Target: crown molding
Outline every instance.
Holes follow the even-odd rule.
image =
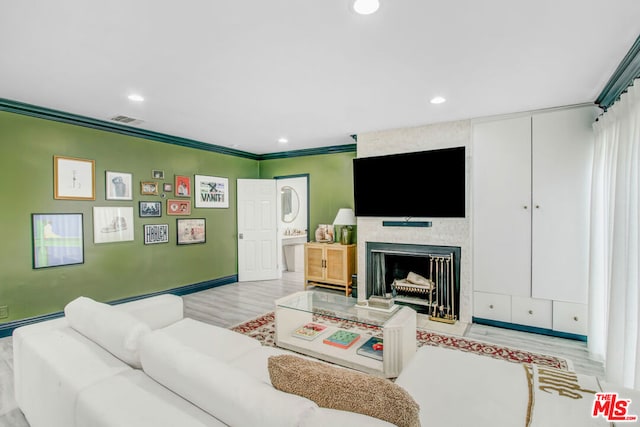
[[[257,160],[267,160],[305,156],[329,154],[332,154],[348,152],[356,152],[356,144],[347,144],[345,145],[340,145],[297,150],[293,151],[282,152],[259,155]]]
[[[216,145],[137,128],[116,123],[113,123],[61,111],[1,98],[0,99],[0,111],[5,111],[64,123],[136,137],[186,147],[251,159],[257,160],[258,156],[254,154],[242,151]]]
[[[628,87],[633,84],[633,81],[640,76],[640,35],[619,65],[596,100],[595,103],[605,111],[618,100],[621,94],[625,92]]]
[[[65,112],[6,99],[0,97],[0,110],[79,126],[136,137],[191,148],[255,160],[262,160],[280,158],[288,158],[313,155],[356,151],[355,144],[325,147],[259,155],[216,145],[132,127]]]

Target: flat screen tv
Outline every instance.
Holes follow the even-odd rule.
[[[355,212],[356,216],[397,217],[406,217],[460,218],[465,217],[465,147],[456,147],[443,149],[383,156],[357,158],[353,160]]]

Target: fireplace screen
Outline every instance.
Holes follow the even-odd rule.
[[[459,311],[459,269],[458,265],[459,251],[450,251],[450,247],[438,247],[418,245],[407,245],[412,247],[413,251],[408,251],[404,248],[396,248],[372,249],[368,251],[368,270],[369,274],[368,298],[372,296],[392,298],[397,303],[414,305],[421,312],[428,314],[431,320],[453,323],[458,319]]]

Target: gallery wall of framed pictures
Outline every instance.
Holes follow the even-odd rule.
[[[96,183],[96,160],[54,155],[54,195],[54,200],[91,201],[97,204],[92,206],[93,243],[99,245],[120,242],[136,242],[136,222],[142,221],[142,243],[146,246],[171,242],[170,224],[147,222],[163,217],[163,213],[169,216],[176,216],[175,245],[206,244],[206,218],[190,218],[193,209],[229,208],[229,178],[198,174],[175,174],[167,177],[164,169],[151,169],[149,175],[135,180],[133,172],[108,169],[98,172],[104,174],[104,203],[97,202]],[[31,221],[32,232],[33,264],[34,269],[84,263],[84,228],[83,213],[33,213]],[[113,206],[110,202],[119,202]]]

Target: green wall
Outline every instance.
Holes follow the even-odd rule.
[[[258,160],[170,144],[87,127],[8,112],[0,110],[0,176],[4,184],[0,193],[4,202],[0,214],[3,238],[0,247],[0,308],[7,306],[9,316],[0,318],[0,324],[61,311],[66,303],[78,296],[83,295],[102,301],[111,301],[229,277],[237,274],[236,178],[269,178],[288,175],[309,174],[310,226],[311,234],[319,223],[331,223],[340,207],[353,207],[352,161],[356,151],[265,160]],[[139,181],[152,181],[151,172],[155,169],[164,170],[165,178],[161,183],[172,183],[174,175],[211,175],[229,178],[230,196],[229,209],[197,209],[193,205],[191,218],[206,218],[206,244],[176,246],[176,216],[166,216],[166,199],[159,196],[143,196],[139,194]],[[84,264],[33,269],[31,219],[32,213],[83,213]],[[95,201],[54,200],[53,159],[55,155],[95,160],[96,176]],[[93,206],[118,206],[133,207],[135,241],[93,244]],[[105,200],[105,171],[133,173],[133,201]],[[169,224],[169,244],[143,245],[143,224]],[[160,218],[138,218],[138,204],[140,200],[162,201],[164,215]]]
[[[81,294],[104,302],[178,287],[226,277],[237,274],[236,207],[235,191],[237,178],[257,178],[259,174],[259,161],[169,144],[48,120],[0,111],[0,174],[3,184],[1,192],[3,202],[0,214],[2,229],[2,243],[0,247],[0,306],[8,306],[8,317],[0,319],[0,323],[60,311],[68,301]],[[206,244],[176,246],[176,216],[166,216],[166,202],[159,196],[140,196],[139,181],[151,180],[151,169],[165,170],[165,182],[172,182],[174,175],[190,175],[198,174],[228,177],[230,187],[229,209],[192,209],[191,218],[206,218]],[[38,269],[32,269],[31,213],[82,213],[84,220],[84,264]],[[53,199],[53,155],[93,159],[96,167],[96,201],[66,201]],[[134,208],[135,241],[93,244],[93,206],[130,206]],[[105,201],[105,170],[133,173],[134,201]],[[168,223],[170,239],[168,244],[144,245],[142,237],[143,224]],[[138,218],[138,203],[141,199],[163,201],[163,216],[159,218]]]
[[[308,173],[310,190],[309,198],[310,202],[310,219],[309,230],[312,236],[314,231],[318,224],[331,224],[340,208],[349,207],[354,208],[353,187],[353,172],[352,162],[356,155],[356,151],[350,152],[265,160],[260,161],[260,178],[267,178]]]

